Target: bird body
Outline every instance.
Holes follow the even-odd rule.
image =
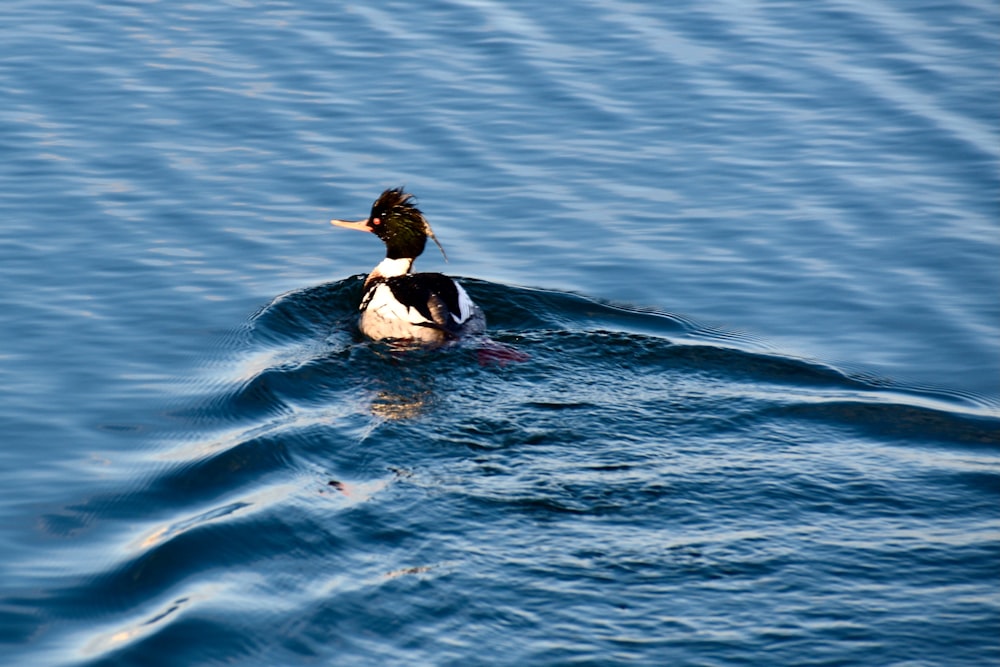
[[[386,257],[370,272],[365,281],[360,306],[359,328],[364,335],[375,340],[391,339],[438,345],[485,330],[485,316],[458,282],[440,273],[412,273],[413,262],[423,251],[428,236],[440,246],[424,216],[414,204],[412,196],[399,188],[385,190],[374,203],[367,219],[357,221],[331,220],[333,225],[374,233],[386,244]]]

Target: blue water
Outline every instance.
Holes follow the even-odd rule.
[[[551,3],[431,0],[425,3],[218,2],[203,3],[7,0],[0,5],[0,490],[0,649],[9,665],[981,665],[1000,661],[1000,62],[1000,7],[991,2],[640,3],[623,1]],[[429,251],[417,267],[456,274],[487,314],[490,339],[439,352],[399,351],[359,339],[354,322],[362,275],[381,258],[378,240],[328,226],[329,217],[361,217],[382,188],[404,184],[417,195],[451,260]]]

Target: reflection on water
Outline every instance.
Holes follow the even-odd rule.
[[[371,410],[373,414],[384,419],[393,420],[411,419],[420,415],[428,400],[430,391],[422,391],[414,393],[404,393],[385,391],[379,391],[372,401]]]

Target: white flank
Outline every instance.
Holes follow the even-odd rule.
[[[375,289],[365,311],[386,320],[399,320],[412,324],[419,324],[431,321],[424,317],[414,308],[408,307],[399,302],[393,294],[389,286],[383,283],[378,285]]]
[[[451,314],[458,324],[462,324],[466,322],[473,313],[476,307],[461,285],[456,282],[455,284],[457,288],[458,294],[459,314]]]

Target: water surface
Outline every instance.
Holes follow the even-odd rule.
[[[996,113],[1000,11],[992,3],[646,3],[380,2],[332,8],[323,3],[9,2],[0,6],[0,289],[5,331],[0,343],[0,550],[0,641],[13,665],[367,664],[724,664],[979,665],[997,659],[1000,400],[1000,133]],[[362,274],[381,257],[377,240],[327,226],[329,217],[361,217],[382,188],[404,184],[417,195],[452,261],[427,253],[417,266],[458,275],[490,320],[489,338],[437,353],[404,353],[358,338],[353,320]]]

